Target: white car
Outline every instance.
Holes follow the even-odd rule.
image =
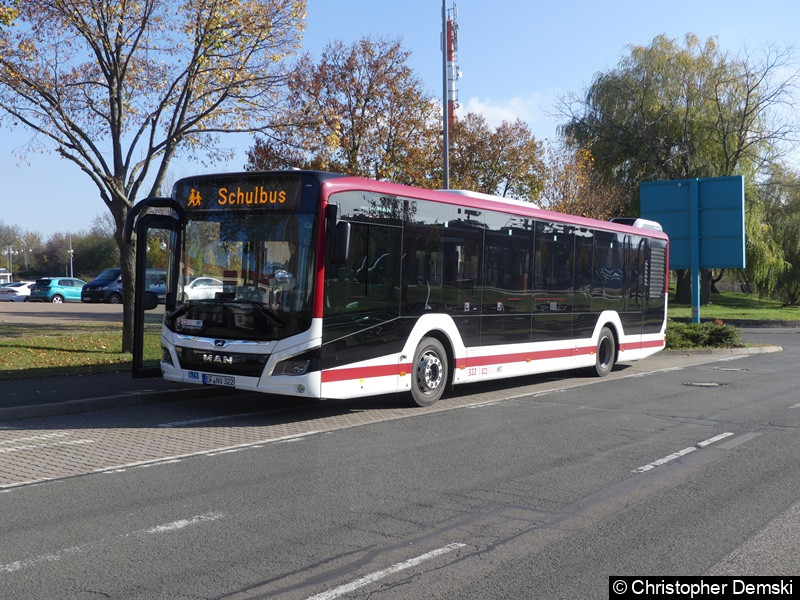
[[[184,291],[186,300],[191,300],[214,299],[216,294],[223,292],[223,282],[213,277],[197,277],[184,287]]]
[[[36,282],[26,281],[21,282],[14,282],[0,287],[0,301],[10,301],[19,302],[28,301],[31,286]]]

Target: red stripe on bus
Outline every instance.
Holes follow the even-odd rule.
[[[624,351],[633,350],[643,349],[645,348],[662,347],[665,345],[665,340],[657,340],[637,342],[626,343],[620,344],[620,350]]]
[[[382,365],[326,370],[322,371],[322,382],[325,383],[339,381],[363,379],[378,377],[392,376],[396,376],[410,372],[411,365],[409,364]]]
[[[455,359],[455,369],[463,369],[469,367],[481,367],[511,364],[517,362],[528,362],[534,360],[540,360],[567,357],[595,353],[595,346],[586,347],[548,350],[544,351],[518,353]],[[323,383],[379,377],[407,375],[412,371],[412,363],[406,363],[397,365],[382,365],[334,369],[322,371],[322,379]]]

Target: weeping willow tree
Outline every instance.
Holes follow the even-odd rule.
[[[703,42],[689,33],[682,44],[664,35],[657,36],[649,46],[632,46],[614,69],[597,74],[584,95],[565,98],[561,108],[568,121],[562,129],[565,134],[590,151],[595,161],[595,169],[606,179],[626,190],[628,213],[639,214],[638,191],[640,183],[647,181],[742,175],[749,184],[758,181],[785,150],[799,128],[792,112],[785,110],[792,102],[798,75],[787,69],[793,59],[791,50],[770,45],[753,54],[745,50],[737,55],[722,51],[713,37]],[[783,257],[774,253],[777,245],[752,194],[746,194],[749,274],[759,286],[774,279]],[[688,297],[688,277],[678,278],[678,293]],[[703,279],[709,286],[710,276]]]

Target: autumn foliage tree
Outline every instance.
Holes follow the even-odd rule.
[[[604,180],[594,169],[594,161],[588,148],[575,144],[573,140],[563,138],[547,145],[546,152],[547,175],[540,201],[543,207],[555,211],[604,220],[625,215],[625,195],[620,188]]]
[[[126,0],[18,0],[12,25],[0,29],[0,119],[3,126],[19,126],[34,134],[30,144],[55,151],[89,176],[114,218],[126,293],[123,323],[123,352],[132,348],[133,248],[121,238],[126,214],[138,198],[159,194],[171,160],[182,150],[192,155],[220,156],[220,133],[262,131],[274,124],[271,116],[280,102],[285,76],[281,69],[282,59],[298,45],[305,14],[305,0]]]
[[[544,188],[546,171],[543,147],[534,137],[526,123],[519,119],[513,122],[504,121],[496,128],[491,128],[481,114],[469,113],[454,123],[451,132],[451,148],[450,169],[451,187],[531,201],[538,199]]]
[[[350,45],[334,41],[324,49],[317,63],[307,54],[299,61],[290,78],[290,94],[287,104],[291,107],[291,116],[284,127],[271,130],[267,136],[259,137],[248,154],[248,169],[263,169],[293,167],[319,169],[416,185],[426,185],[429,180],[438,131],[438,109],[432,98],[425,93],[420,82],[406,62],[410,53],[397,41],[364,38]]]

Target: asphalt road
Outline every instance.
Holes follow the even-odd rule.
[[[122,305],[79,303],[70,303],[57,304],[37,302],[0,302],[0,323],[59,324],[67,324],[78,321],[122,322]],[[156,309],[147,312],[148,315],[163,315],[164,309],[163,305],[159,305]]]
[[[800,570],[800,437],[800,397],[797,374],[800,341],[795,330],[757,330],[747,337],[784,346],[784,352],[743,356],[707,355],[654,357],[600,380],[567,375],[463,388],[432,409],[408,409],[396,397],[303,405],[251,395],[10,422],[0,429],[0,462],[17,470],[18,483],[0,488],[0,587],[7,598],[606,598],[611,575],[797,574]],[[33,468],[56,463],[63,473],[32,479]]]

